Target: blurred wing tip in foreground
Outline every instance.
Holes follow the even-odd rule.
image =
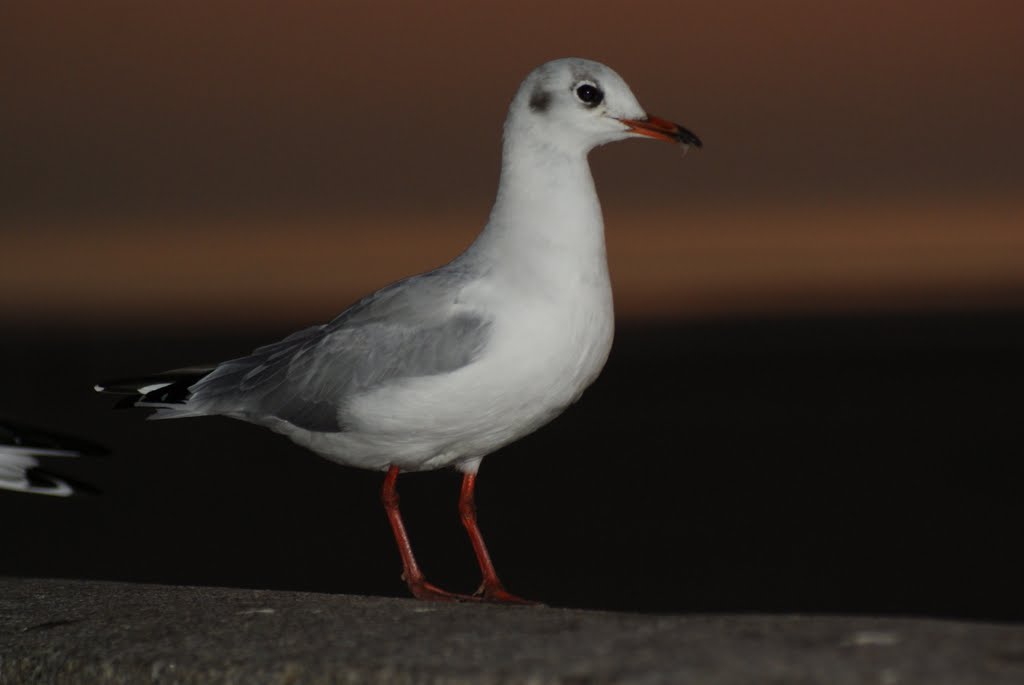
[[[21,464],[10,461],[7,455],[0,446],[0,490],[61,497],[67,497],[75,494],[76,489],[63,479],[38,468],[37,462],[32,464],[27,463]]]
[[[65,497],[80,493],[95,494],[96,490],[88,485],[57,476],[41,468],[39,459],[58,458],[75,458],[83,456],[97,456],[106,454],[107,450],[97,444],[8,422],[3,420],[0,424],[0,489],[31,494]]]

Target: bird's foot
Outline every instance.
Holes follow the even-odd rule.
[[[416,599],[428,601],[465,602],[479,602],[484,600],[480,596],[468,595],[448,592],[424,580],[407,582],[408,587],[411,593]]]
[[[474,594],[475,597],[482,601],[494,603],[513,604],[539,606],[544,606],[543,603],[523,598],[513,594],[507,591],[500,582],[497,583],[484,581]]]

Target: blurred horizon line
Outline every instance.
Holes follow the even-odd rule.
[[[902,200],[869,205],[808,203],[775,206],[606,208],[606,236],[618,316],[635,319],[660,319],[779,312],[1004,306],[1024,306],[1024,201],[1008,196],[926,202]],[[9,322],[223,321],[227,324],[284,320],[320,321],[333,316],[356,299],[395,280],[439,266],[456,256],[473,240],[486,220],[486,212],[464,208],[447,212],[346,215],[334,213],[217,217],[164,217],[142,229],[131,218],[41,222],[5,237],[6,267],[0,274],[0,313]]]

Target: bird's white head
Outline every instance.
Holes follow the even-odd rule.
[[[596,61],[577,58],[564,58],[545,63],[529,74],[513,99],[505,126],[505,141],[555,148],[570,154],[587,152],[597,146],[631,137],[640,136],[701,147],[698,137],[680,125],[647,114],[623,79],[612,69]]]

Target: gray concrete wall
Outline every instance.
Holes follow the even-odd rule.
[[[886,685],[963,683],[1024,684],[1024,626],[876,617],[773,615],[637,615],[537,607],[421,603],[412,600],[256,590],[126,584],[109,582],[0,578],[0,683],[569,683],[698,683],[705,685],[784,683],[835,685],[874,683]]]

